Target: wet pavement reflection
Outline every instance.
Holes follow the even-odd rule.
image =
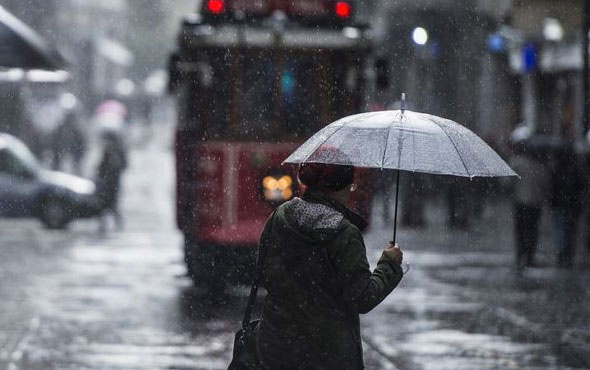
[[[445,219],[436,206],[432,208],[429,230],[403,230],[399,243],[407,249],[403,257],[412,263],[412,268],[397,290],[372,312],[373,317],[365,316],[363,320],[365,341],[402,369],[550,369],[589,368],[590,296],[584,287],[590,276],[590,271],[583,264],[576,270],[561,270],[552,266],[550,249],[540,251],[543,256],[539,267],[526,270],[523,274],[517,274],[512,264],[513,259],[509,216],[498,222],[497,214],[509,215],[509,202],[492,207],[492,221],[487,232],[468,235],[461,231],[448,231],[438,220]],[[387,237],[380,231],[371,231],[367,237],[367,245],[382,245]],[[379,254],[379,249],[372,249],[375,257]]]
[[[226,367],[233,335],[241,314],[243,292],[239,290],[213,300],[206,294],[194,288],[186,277],[180,248],[181,240],[172,223],[172,158],[165,143],[155,143],[132,153],[132,168],[126,177],[123,204],[127,222],[124,230],[98,234],[98,223],[92,220],[72,224],[66,233],[43,230],[35,221],[2,220],[2,285],[0,289],[3,297],[1,321],[0,369],[220,369]],[[167,171],[165,175],[155,177],[159,170]]]

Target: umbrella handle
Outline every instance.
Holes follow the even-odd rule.
[[[396,177],[396,194],[395,199],[394,218],[393,240],[392,242],[394,246],[396,242],[397,219],[398,207],[399,184],[400,172],[401,171],[397,170]]]

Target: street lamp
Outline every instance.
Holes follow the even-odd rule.
[[[424,45],[428,42],[428,38],[429,38],[427,30],[422,27],[417,27],[413,30],[412,34],[412,38],[415,44],[420,45]]]
[[[546,40],[551,41],[562,41],[564,34],[564,30],[561,24],[558,19],[552,18],[546,18],[543,23],[543,35]]]

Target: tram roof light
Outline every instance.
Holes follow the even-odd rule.
[[[334,6],[334,11],[337,16],[344,19],[350,17],[352,13],[352,7],[350,3],[345,1],[338,1]]]
[[[416,45],[425,45],[428,41],[429,36],[427,31],[425,28],[421,27],[417,27],[413,30],[412,35],[412,39]]]
[[[221,14],[225,9],[225,4],[223,0],[208,0],[207,3],[207,8],[210,13],[215,14]]]
[[[214,22],[240,22],[267,17],[272,17],[279,12],[289,18],[307,23],[328,24],[335,23],[342,26],[352,19],[354,9],[353,4],[350,0],[234,0],[203,0],[201,9],[207,20]]]

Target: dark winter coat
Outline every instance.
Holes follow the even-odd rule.
[[[340,370],[364,368],[360,335],[359,314],[368,312],[383,300],[398,284],[402,277],[402,270],[389,255],[382,254],[374,272],[370,271],[361,231],[365,224],[361,218],[338,203],[322,195],[316,194],[300,198],[296,198],[280,206],[264,228],[262,240],[267,240],[268,248],[264,272],[264,285],[268,293],[264,302],[262,319],[258,339],[258,345],[261,358],[266,368],[273,370],[304,369],[334,369]]]
[[[115,207],[118,201],[121,174],[127,166],[127,161],[126,154],[123,149],[113,145],[111,145],[104,150],[98,169],[96,183],[97,181],[97,195],[101,208],[111,208]]]

